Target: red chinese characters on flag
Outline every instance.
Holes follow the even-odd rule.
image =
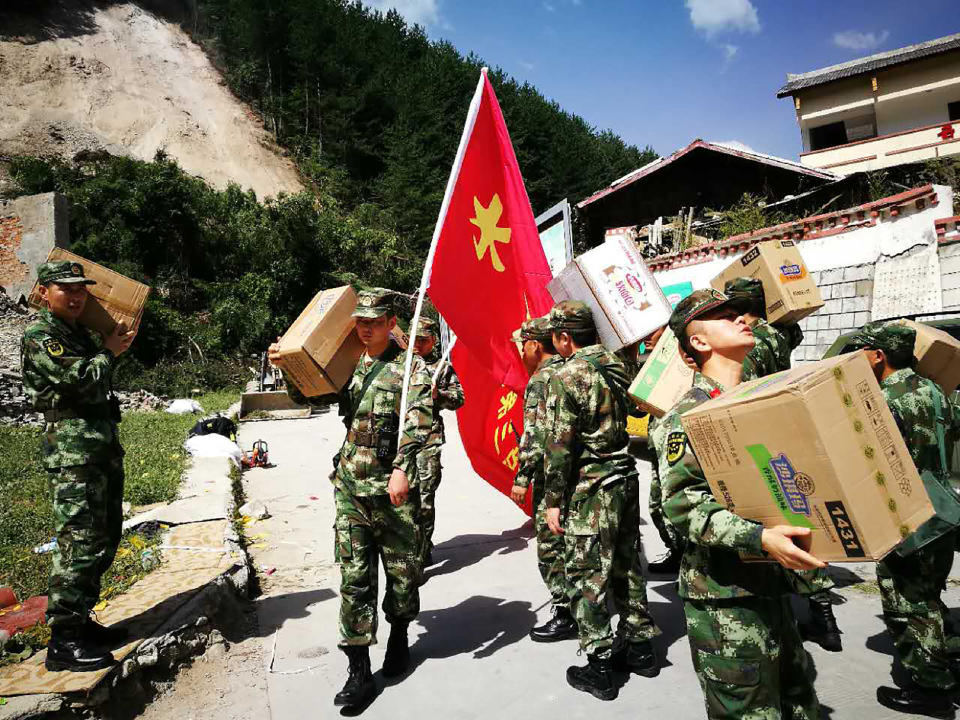
[[[473,101],[436,230],[427,293],[458,338],[458,347],[465,347],[494,380],[522,392],[528,378],[510,336],[527,317],[545,314],[553,304],[546,287],[551,275],[503,116],[487,74],[483,72]]]

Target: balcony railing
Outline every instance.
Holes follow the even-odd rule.
[[[960,120],[956,120],[885,135],[800,154],[801,163],[807,166],[846,174],[858,171],[871,170],[938,157],[960,153]]]

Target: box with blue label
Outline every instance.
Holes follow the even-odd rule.
[[[711,285],[722,292],[726,282],[738,277],[754,277],[762,281],[764,290],[767,322],[781,324],[795,323],[818,310],[824,304],[817,286],[811,277],[795,241],[791,240],[772,240],[757,243],[712,280]]]
[[[812,529],[812,554],[827,562],[852,562],[881,559],[934,514],[933,507],[879,386],[863,353],[855,353],[809,364],[739,385],[681,416],[686,438],[701,464],[715,498],[733,512],[769,527],[786,524]]]

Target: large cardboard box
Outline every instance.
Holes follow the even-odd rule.
[[[907,319],[902,319],[895,322],[909,326],[916,331],[916,339],[914,349],[914,356],[917,361],[916,369],[918,373],[938,383],[947,395],[953,393],[960,384],[960,342],[949,334],[936,328]]]
[[[280,339],[277,364],[306,397],[314,397],[338,392],[349,380],[364,349],[355,329],[356,322],[352,315],[357,303],[356,293],[349,285],[319,292]]]
[[[789,524],[812,529],[812,554],[825,561],[846,562],[880,559],[934,514],[928,495],[866,359],[860,352],[805,365],[740,385],[682,415],[682,424],[716,498],[733,512],[768,526]]]
[[[124,324],[128,330],[136,333],[139,328],[150,287],[120,274],[62,248],[54,247],[48,255],[47,262],[64,260],[79,263],[83,266],[85,276],[95,280],[96,285],[87,285],[89,296],[78,322],[105,335],[110,335],[119,323]],[[28,302],[36,308],[42,305],[39,293],[39,285],[35,284]]]
[[[583,301],[591,308],[602,345],[613,352],[641,339],[666,323],[671,311],[671,307],[649,269],[645,265],[635,245],[626,238],[616,237],[578,257],[558,274],[547,286],[554,300],[559,301],[570,299]]]
[[[692,386],[694,371],[684,363],[676,337],[668,327],[654,348],[649,354],[641,370],[632,383],[628,391],[636,404],[643,410],[659,418],[666,414]]]
[[[711,281],[712,286],[722,292],[726,282],[737,277],[752,277],[760,279],[764,287],[767,321],[771,323],[794,323],[818,310],[823,304],[818,288],[811,278],[795,242],[791,240],[772,240],[759,243],[735,261]]]

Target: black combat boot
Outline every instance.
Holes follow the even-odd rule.
[[[560,606],[555,608],[552,618],[542,625],[532,628],[529,634],[531,639],[536,642],[553,642],[576,638],[578,634],[577,625],[568,607]]]
[[[382,670],[383,676],[389,678],[400,676],[408,669],[410,660],[407,633],[408,623],[392,623]]]
[[[615,648],[613,656],[613,668],[620,672],[626,672],[648,677],[656,677],[660,671],[660,665],[651,642],[647,640],[638,642],[630,642],[624,641]]]
[[[113,627],[105,627],[89,617],[82,630],[83,637],[90,642],[106,648],[116,647],[128,639],[130,634],[125,628]]]
[[[376,686],[371,671],[369,652],[368,646],[350,646],[342,648],[348,659],[348,678],[342,690],[335,695],[334,706],[363,707],[372,701],[376,693]]]
[[[588,664],[582,667],[574,666],[569,667],[567,671],[567,681],[575,689],[589,693],[598,699],[607,701],[615,699],[618,694],[618,689],[614,683],[613,676],[612,658],[601,659],[595,655],[588,655]]]
[[[878,702],[886,707],[899,712],[922,715],[950,720],[955,717],[955,712],[952,691],[939,691],[920,688],[902,689],[882,686],[877,688],[876,694]]]
[[[94,671],[110,667],[116,662],[111,653],[103,649],[85,637],[82,628],[72,628],[60,629],[56,625],[51,628],[51,638],[48,644],[45,666],[48,671],[70,671],[79,672]]]
[[[648,563],[647,569],[650,574],[674,576],[678,574],[680,567],[682,557],[682,553],[675,550],[670,550],[664,557],[657,561]]]
[[[818,596],[809,596],[810,623],[805,633],[806,638],[818,644],[825,650],[832,652],[840,652],[842,648],[841,633],[838,626],[829,597]]]

